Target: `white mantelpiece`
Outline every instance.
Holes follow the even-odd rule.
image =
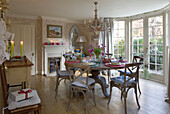
[[[44,72],[44,75],[48,75],[49,74],[48,67],[48,58],[57,57],[61,58],[60,61],[60,69],[63,70],[65,69],[64,63],[64,59],[63,55],[66,51],[66,46],[64,45],[44,45],[44,70],[43,68]]]

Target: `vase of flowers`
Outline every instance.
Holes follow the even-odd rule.
[[[102,43],[100,46],[99,44],[96,48],[92,45],[91,44],[91,49],[88,50],[90,53],[94,55],[95,59],[96,62],[100,62],[102,56],[103,58],[105,54],[104,51],[105,47]]]

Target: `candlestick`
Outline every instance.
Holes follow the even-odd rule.
[[[14,55],[14,41],[11,41],[11,48],[12,58]]]
[[[23,55],[23,41],[20,41],[20,52],[22,58]]]
[[[9,48],[8,50],[9,46],[9,41],[7,41],[7,53],[9,52]]]

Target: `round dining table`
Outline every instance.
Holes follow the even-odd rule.
[[[97,83],[101,86],[102,90],[103,93],[105,97],[109,97],[109,95],[107,91],[108,86],[109,87],[107,83],[106,82],[106,78],[103,76],[99,75],[100,73],[100,71],[104,70],[108,70],[108,77],[110,75],[109,70],[113,70],[114,68],[114,70],[121,69],[125,68],[125,65],[124,64],[120,65],[111,65],[108,63],[102,63],[98,64],[96,66],[92,67],[91,68],[91,72],[92,76],[89,77],[92,78],[96,81],[94,82]]]
[[[106,78],[103,76],[99,75],[100,73],[100,71],[104,70],[108,70],[108,76],[110,75],[109,72],[109,70],[113,70],[114,68],[114,70],[121,69],[125,68],[125,64],[119,65],[113,65],[109,63],[98,63],[100,64],[91,65],[90,71],[91,71],[92,76],[89,77],[92,78],[96,81],[94,82],[97,83],[101,86],[102,90],[103,93],[105,97],[109,97],[109,95],[107,91],[107,89],[109,86],[106,82]],[[78,63],[82,63],[79,61],[74,61],[76,62],[70,61],[72,62],[66,61],[66,63],[72,63],[70,64]],[[122,63],[124,63],[123,61]]]

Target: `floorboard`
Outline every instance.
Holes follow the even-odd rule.
[[[56,77],[46,77],[39,75],[37,75],[32,77],[31,82],[32,80],[31,87],[32,89],[36,89],[37,90],[42,102],[42,114],[84,114],[85,112],[85,106],[84,102],[83,95],[80,95],[80,97],[79,101],[77,101],[76,96],[73,96],[70,107],[68,112],[66,112],[66,110],[68,99],[68,87],[67,82],[61,81],[60,86],[59,84],[59,89],[57,98],[55,98],[55,85]],[[141,95],[138,94],[139,98],[139,102],[141,106],[142,107],[138,110],[135,97],[134,90],[132,89],[129,91],[127,99],[127,108],[128,114],[170,114],[170,104],[167,103],[163,100],[165,100],[166,90],[166,86],[163,84],[143,79],[140,79],[140,85],[142,93]],[[109,107],[107,106],[108,98],[105,98],[102,93],[101,87],[97,84],[96,83],[96,88],[95,92],[96,98],[96,103],[97,105],[95,106],[92,99],[92,93],[90,96],[88,106],[88,114],[122,114],[124,113],[123,100],[120,99],[120,90],[116,88],[113,88],[112,98]],[[108,91],[109,93],[109,88]]]

